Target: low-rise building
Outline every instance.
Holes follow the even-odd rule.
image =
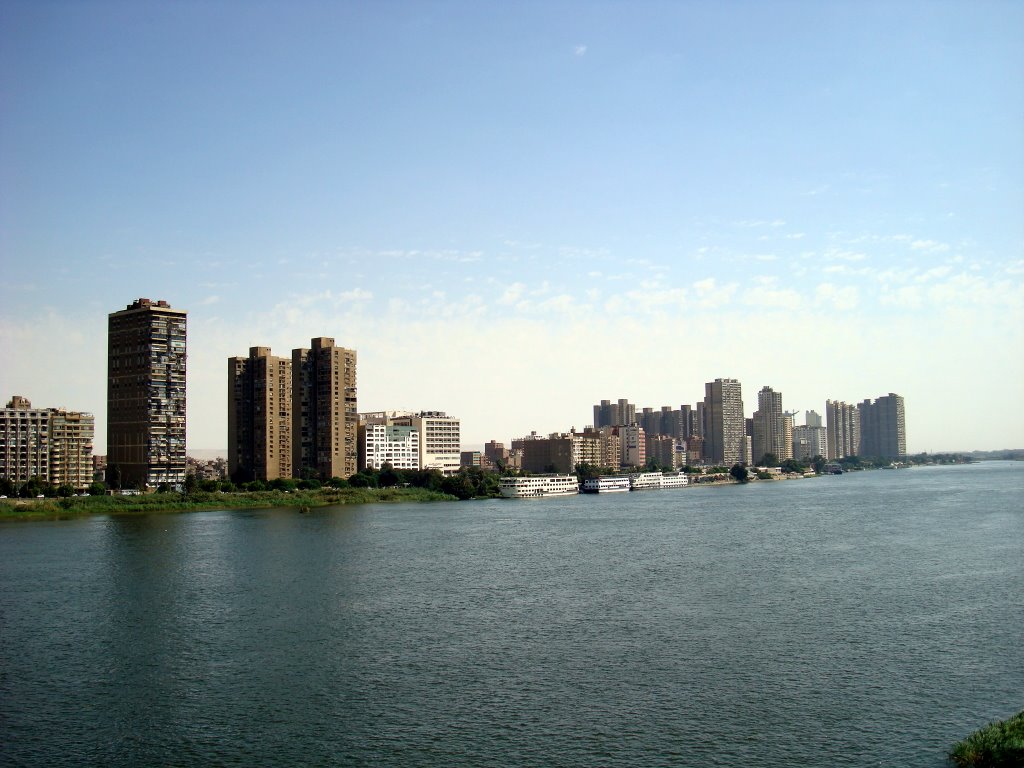
[[[386,464],[397,470],[416,470],[420,468],[419,448],[420,442],[419,432],[414,427],[389,424],[385,421],[370,419],[359,424],[359,469],[379,469]]]

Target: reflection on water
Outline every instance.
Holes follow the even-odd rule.
[[[371,506],[333,509],[220,512],[0,526],[0,763],[43,765],[670,765],[867,765],[942,766],[944,750],[962,734],[1021,707],[1024,570],[1024,465],[991,463],[976,466],[865,473],[803,481],[550,500]]]

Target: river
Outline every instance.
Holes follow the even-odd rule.
[[[302,514],[291,508],[0,524],[0,764],[22,766],[890,766],[942,768],[948,748],[971,730],[1024,709],[1024,463],[988,462],[974,465],[865,472],[812,479],[569,498],[333,507]]]

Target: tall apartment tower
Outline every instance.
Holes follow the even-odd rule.
[[[746,454],[746,433],[741,390],[741,386],[737,379],[720,379],[705,384],[704,413],[705,432],[703,436],[705,458],[715,464],[730,466],[743,460]]]
[[[826,444],[827,450],[826,459],[833,460],[858,455],[860,443],[860,419],[859,412],[856,406],[839,401],[828,400],[826,404]]]
[[[250,347],[249,356],[228,358],[228,476],[237,482],[255,480],[265,481],[293,477],[292,428],[292,359],[272,355],[269,347]]]
[[[593,406],[594,422],[594,428],[600,428],[606,426],[622,426],[636,423],[636,409],[634,404],[629,403],[627,399],[619,399],[616,403],[612,403],[608,400],[603,400],[597,405]]]
[[[782,406],[782,395],[766,385],[758,394],[758,408],[753,417],[752,444],[753,461],[758,463],[765,454],[772,454],[780,461],[787,458],[786,439]]]
[[[172,308],[167,302],[140,298],[122,310],[110,314],[108,320],[107,481],[114,488],[156,488],[163,484],[178,486],[184,484],[186,464],[186,311]]]
[[[897,458],[906,456],[906,442],[904,397],[890,392],[887,396],[880,397],[873,402],[866,398],[858,407],[861,428],[860,433],[860,455],[870,457]]]
[[[325,480],[335,477],[348,478],[358,470],[358,423],[355,351],[336,346],[333,338],[321,337],[312,339],[310,349],[300,348],[292,351],[292,431],[293,473],[297,476],[313,476]]]

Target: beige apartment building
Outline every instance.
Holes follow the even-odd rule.
[[[356,351],[336,346],[333,337],[312,338],[310,348],[294,349],[292,353],[292,468],[296,477],[310,476],[325,480],[335,477],[347,478],[358,471],[358,418],[356,372]]]
[[[4,409],[0,410],[0,476],[20,485],[34,478],[46,483],[71,486],[77,491],[84,491],[92,482],[92,459],[94,432],[94,419],[92,414],[54,408],[34,409],[29,400],[20,396],[13,396]]]
[[[264,481],[293,477],[292,419],[292,358],[272,355],[269,347],[250,347],[249,357],[233,357],[228,360],[228,475],[235,482],[258,480]]]
[[[856,405],[849,404],[845,402],[828,400],[826,404],[826,444],[827,452],[825,456],[829,461],[857,455],[860,448],[860,414]]]
[[[228,358],[228,475],[237,482],[283,478],[311,478],[326,480],[334,477],[347,478],[358,470],[358,425],[356,371],[356,352],[336,345],[333,338],[319,337],[311,340],[311,347],[294,349],[290,358],[273,355],[269,347],[251,346],[248,357]]]

